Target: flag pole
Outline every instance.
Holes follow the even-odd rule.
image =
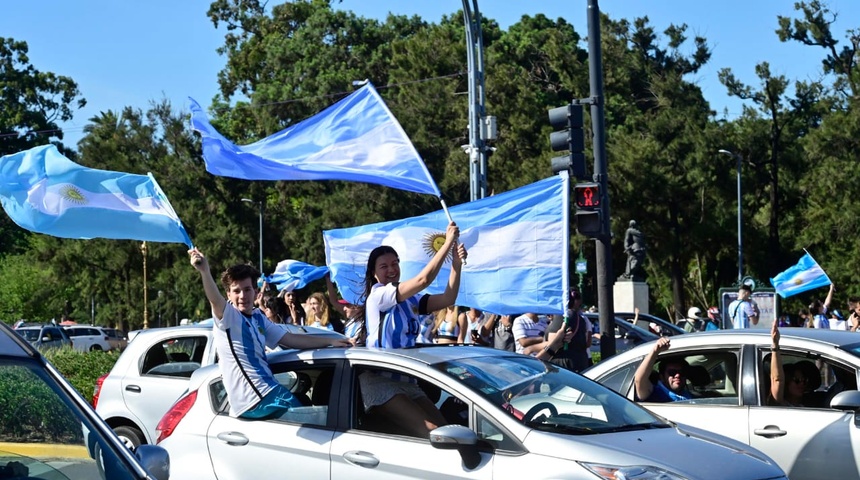
[[[449,211],[445,201],[444,200],[440,195],[439,199],[444,212],[446,216],[450,223],[454,223],[454,221]],[[465,259],[463,259],[462,264],[466,266],[467,263]]]

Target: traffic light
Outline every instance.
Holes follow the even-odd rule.
[[[569,150],[569,155],[552,158],[551,164],[553,173],[557,173],[564,170],[570,170],[575,178],[586,179],[584,147],[583,116],[583,106],[579,104],[571,104],[549,110],[549,121],[554,129],[565,129],[565,130],[551,132],[550,139],[552,151],[558,151]]]
[[[600,185],[597,183],[582,183],[574,186],[574,200],[576,207],[576,227],[579,234],[588,237],[596,237],[602,232],[601,212],[601,197]]]

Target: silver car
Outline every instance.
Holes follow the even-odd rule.
[[[860,335],[852,332],[798,328],[781,328],[780,346],[784,364],[804,362],[820,372],[820,379],[809,385],[803,403],[806,407],[767,406],[770,377],[771,340],[769,328],[694,333],[672,337],[670,348],[659,356],[658,362],[667,358],[684,359],[690,366],[686,373],[688,388],[695,398],[688,401],[665,403],[643,403],[648,409],[671,420],[719,433],[750,445],[762,451],[778,462],[792,480],[831,478],[860,478],[860,393],[857,388],[860,371]],[[652,350],[654,343],[648,343],[606,360],[585,371],[585,375],[632,399],[634,372],[646,354]]]
[[[251,421],[229,417],[227,399],[218,366],[204,367],[193,374],[189,390],[167,413],[158,425],[159,443],[175,458],[183,459],[172,466],[178,479],[233,479],[266,478],[276,471],[301,479],[403,479],[426,478],[473,479],[689,479],[784,479],[784,473],[771,459],[745,444],[696,429],[669,423],[593,381],[533,358],[486,347],[457,346],[431,346],[413,349],[379,350],[363,348],[276,352],[268,360],[280,382],[291,390],[304,406],[295,408],[278,419]],[[363,407],[358,376],[366,372],[392,376],[419,386],[449,423],[430,432],[429,438],[417,438],[389,419]]]

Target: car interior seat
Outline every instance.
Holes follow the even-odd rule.
[[[310,398],[312,405],[329,405],[334,373],[334,369],[326,368],[320,372],[313,386]]]
[[[699,397],[712,397],[719,396],[718,392],[715,392],[706,388],[712,381],[708,371],[703,365],[693,365],[686,368],[687,379],[693,393]]]
[[[312,400],[307,394],[313,384],[310,377],[307,373],[301,372],[295,372],[296,376],[296,380],[291,390],[294,396],[305,406],[312,406]]]
[[[157,367],[170,361],[164,349],[162,344],[158,343],[151,348],[147,353],[143,361],[141,369],[141,373],[145,374]]]

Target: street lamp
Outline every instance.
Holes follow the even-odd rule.
[[[737,227],[738,249],[738,285],[742,284],[743,274],[743,253],[742,230],[742,205],[741,176],[741,167],[742,159],[741,155],[729,151],[724,149],[719,149],[719,153],[731,156],[735,158],[737,163]]]
[[[241,202],[254,203],[258,204],[259,210],[259,261],[258,268],[261,274],[263,274],[263,208],[263,201],[257,202],[251,199],[246,198],[242,198]]]

